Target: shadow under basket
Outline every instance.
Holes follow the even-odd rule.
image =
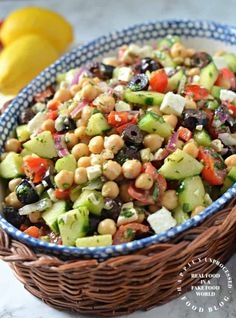
[[[95,260],[75,260],[63,261],[53,256],[36,253],[29,247],[18,241],[12,239],[0,228],[0,259],[8,262],[18,278],[29,292],[39,298],[47,304],[61,310],[68,310],[88,314],[92,314],[100,316],[115,316],[127,314],[139,310],[146,310],[165,303],[180,296],[179,291],[180,286],[183,294],[190,289],[192,284],[197,284],[198,280],[191,277],[191,273],[183,274],[182,283],[178,282],[181,273],[186,265],[191,262],[191,272],[197,272],[203,274],[214,272],[217,268],[216,264],[204,261],[193,264],[193,260],[209,258],[216,259],[224,264],[234,252],[236,243],[236,197],[227,207],[216,213],[199,226],[184,232],[173,240],[167,243],[156,244],[130,255],[115,257],[102,262]]]

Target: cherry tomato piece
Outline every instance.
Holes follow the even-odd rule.
[[[159,69],[159,70],[152,72],[150,78],[149,82],[151,89],[152,90],[158,92],[163,93],[166,91],[168,83],[168,78],[166,74],[164,69]]]

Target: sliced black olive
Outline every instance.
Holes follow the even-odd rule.
[[[138,91],[147,90],[149,85],[149,81],[148,77],[144,74],[138,74],[133,77],[128,84],[128,87],[133,91]]]
[[[25,222],[26,218],[25,216],[21,216],[19,213],[18,209],[17,209],[13,207],[7,206],[3,208],[3,215],[6,220],[10,223],[17,228],[21,228],[19,227]]]
[[[90,215],[89,218],[89,226],[88,230],[87,235],[94,235],[95,232],[97,232],[97,228],[100,221],[101,221],[100,218],[96,217],[92,215]]]
[[[206,113],[205,112],[201,110],[188,109],[184,111],[182,115],[182,125],[187,128],[191,130],[193,130],[199,125],[206,126],[208,122],[208,118]]]
[[[33,108],[29,108],[25,109],[20,113],[19,122],[21,124],[26,124],[35,116],[35,112],[31,109]]]
[[[120,200],[117,199],[115,200],[109,198],[105,198],[105,205],[103,210],[102,211],[101,218],[104,219],[108,218],[112,219],[116,221],[117,220],[120,213],[122,204]]]
[[[146,73],[146,71],[152,72],[161,68],[163,67],[156,61],[148,57],[141,59],[141,63],[136,66],[136,70],[140,72],[141,73]]]
[[[122,165],[123,165],[124,162],[129,159],[135,159],[140,160],[140,154],[137,148],[130,146],[129,147],[125,146],[117,153],[116,157],[115,155],[115,160]]]
[[[32,184],[27,180],[23,180],[16,188],[16,194],[19,201],[23,204],[30,204],[38,201],[39,200],[39,196],[37,192],[34,188]]]
[[[69,131],[67,130],[72,130],[76,129],[76,125],[75,121],[71,118],[69,117],[65,117],[63,124],[64,124],[64,130]]]
[[[112,78],[114,69],[115,67],[111,65],[109,65],[102,63],[94,63],[90,65],[88,69],[93,75],[103,80],[106,80]]]
[[[208,53],[204,52],[196,52],[191,58],[191,63],[190,61],[191,66],[196,67],[202,68],[208,65],[212,60],[212,58]]]
[[[225,159],[230,156],[236,154],[236,146],[227,146],[227,148],[224,148],[221,154],[224,159]]]
[[[42,180],[43,186],[46,188],[54,188],[54,180],[53,175],[51,170],[53,169],[49,168],[46,172]]]
[[[141,145],[143,141],[143,135],[141,131],[137,125],[129,125],[124,129],[122,134],[123,140],[124,140],[126,145]]]

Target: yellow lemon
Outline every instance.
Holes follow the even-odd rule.
[[[38,34],[46,39],[60,52],[64,51],[67,46],[73,41],[73,30],[71,26],[63,17],[56,13],[47,9],[36,7],[26,7],[17,10],[11,13],[5,20],[2,26],[0,36],[4,46],[7,46],[16,40],[20,37],[29,34]]]
[[[57,59],[59,54],[55,48],[45,39],[37,35],[26,35],[21,37],[15,41],[3,50],[0,55],[0,89],[1,93],[9,95],[15,95],[47,66]]]

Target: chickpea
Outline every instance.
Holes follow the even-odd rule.
[[[178,65],[180,65],[184,64],[184,58],[180,56],[178,57],[173,58],[173,62]]]
[[[197,206],[193,211],[192,210],[191,217],[193,217],[198,214],[202,212],[205,208],[204,206]]]
[[[235,167],[236,167],[236,154],[234,154],[225,159],[225,163],[228,168]]]
[[[77,92],[79,92],[81,88],[80,85],[76,84],[74,85],[72,85],[70,89],[70,94],[73,96],[75,96]]]
[[[87,136],[86,131],[86,126],[81,126],[77,128],[76,128],[74,132],[77,138],[81,139],[82,138]]]
[[[126,203],[126,202],[130,202],[132,199],[129,194],[128,191],[129,186],[130,184],[126,182],[124,184],[123,182],[120,186],[120,197],[122,201]]]
[[[151,106],[153,107],[149,107],[148,110],[149,111],[155,112],[157,114],[161,116],[162,116],[162,112],[160,111],[160,107],[156,106]]]
[[[102,188],[102,193],[103,197],[107,197],[113,199],[115,199],[119,194],[119,188],[116,182],[112,181],[109,181],[105,183],[104,184]]]
[[[169,210],[173,210],[174,209],[178,206],[178,197],[175,190],[168,190],[164,192],[161,202],[164,207]]]
[[[149,134],[144,137],[144,141],[143,142],[145,147],[150,149],[151,152],[153,152],[161,148],[162,144],[164,140],[164,138],[163,138],[157,134]]]
[[[195,101],[191,98],[187,97],[185,97],[185,109],[197,109],[197,105]]]
[[[142,165],[140,162],[140,161],[134,159],[132,160],[128,160],[123,164],[122,169],[123,174],[125,178],[130,179],[135,179],[139,175],[141,171]]]
[[[87,124],[87,122],[83,120],[81,118],[77,120],[76,123],[76,127],[86,126]]]
[[[83,98],[89,100],[87,101],[92,101],[100,94],[100,90],[97,85],[93,84],[95,83],[87,82],[89,83],[86,83],[83,87],[81,91],[81,94]]]
[[[31,223],[38,223],[40,221],[41,217],[41,213],[39,212],[33,212],[29,214],[29,219]]]
[[[143,222],[145,218],[145,213],[142,211],[138,211],[138,220],[135,222],[139,223],[143,223]]]
[[[11,180],[10,180],[8,185],[9,189],[11,192],[15,191],[16,187],[22,182],[22,179],[20,178],[15,178]]]
[[[88,181],[87,172],[86,168],[84,167],[80,167],[75,170],[74,178],[74,182],[79,185],[87,182]]]
[[[18,199],[15,192],[11,192],[5,199],[6,204],[15,208],[17,208],[17,209],[22,207],[22,205],[20,201]]]
[[[176,115],[172,114],[168,115],[163,115],[163,118],[167,124],[168,123],[174,130],[178,122],[178,119]]]
[[[61,88],[55,93],[54,98],[54,100],[57,100],[61,102],[64,102],[71,99],[72,97],[72,96],[69,89],[65,88]]]
[[[137,178],[135,182],[135,186],[140,189],[147,190],[149,190],[153,185],[153,180],[151,176],[149,175],[151,174],[143,173],[141,174],[140,174]]]
[[[86,106],[82,109],[81,120],[87,123],[90,117],[92,116],[93,108],[89,106]]]
[[[45,131],[49,131],[53,133],[54,131],[55,133],[55,121],[51,119],[48,119],[44,121],[41,127],[41,129]]]
[[[111,150],[114,154],[117,154],[120,149],[124,146],[124,142],[122,138],[118,135],[116,134],[114,134],[108,137],[105,137],[104,144],[104,148],[107,149]]]
[[[80,141],[82,141],[80,142],[86,145],[88,145],[91,138],[88,136],[86,136],[82,138],[81,139]]]
[[[91,166],[91,160],[89,156],[85,156],[80,158],[79,159],[77,163],[78,169],[79,167],[83,167],[85,168]]]
[[[190,76],[199,75],[200,73],[200,69],[196,67],[195,68],[191,68],[188,72],[188,74],[187,72],[188,76]]]
[[[88,156],[90,152],[89,153],[89,149],[87,145],[83,143],[80,143],[78,144],[73,147],[71,152],[72,154],[75,158],[77,160],[82,157],[84,156]]]
[[[13,138],[9,139],[8,139],[5,145],[5,151],[10,152],[18,152],[16,153],[20,152],[21,148],[21,144],[17,139]]]
[[[104,138],[101,136],[97,136],[93,137],[90,141],[88,146],[91,153],[98,154],[100,154],[104,148]]]
[[[105,113],[109,113],[114,110],[115,106],[115,101],[114,97],[111,96],[107,94],[104,93],[100,95],[94,100],[93,104],[96,105],[98,110]]]
[[[76,144],[78,144],[79,139],[78,138],[75,134],[76,133],[72,133],[68,132],[65,135],[65,141],[68,148],[68,149],[72,149]]]
[[[177,57],[185,58],[186,56],[186,48],[180,43],[178,42],[174,44],[173,45],[170,50],[171,57],[174,58],[179,58]]]
[[[157,204],[152,204],[154,205],[149,205],[148,208],[149,212],[154,213],[160,209],[160,206]]]
[[[117,229],[116,226],[116,222],[115,224],[114,220],[110,219],[105,219],[99,223],[98,228],[97,230],[100,235],[102,235],[109,234],[114,235]]]
[[[121,174],[122,170],[120,164],[115,161],[110,160],[104,164],[103,167],[103,175],[109,180],[115,180]]]
[[[190,155],[194,158],[197,158],[199,151],[199,150],[196,144],[194,143],[196,142],[188,142],[188,143],[184,145],[183,150],[186,153]]]
[[[103,160],[107,160],[115,158],[114,157],[114,155],[112,151],[108,149],[104,149],[101,153],[101,154],[103,158]]]
[[[71,171],[65,170],[61,170],[55,177],[55,183],[58,188],[62,190],[64,190],[70,188],[72,186],[74,179],[74,173]]]
[[[186,49],[186,57],[190,57],[191,58],[195,53],[196,52],[195,49],[191,48],[187,48],[189,49]]]
[[[116,57],[107,57],[103,59],[103,63],[107,65],[111,65],[115,67],[116,67],[120,64],[119,63]]]

